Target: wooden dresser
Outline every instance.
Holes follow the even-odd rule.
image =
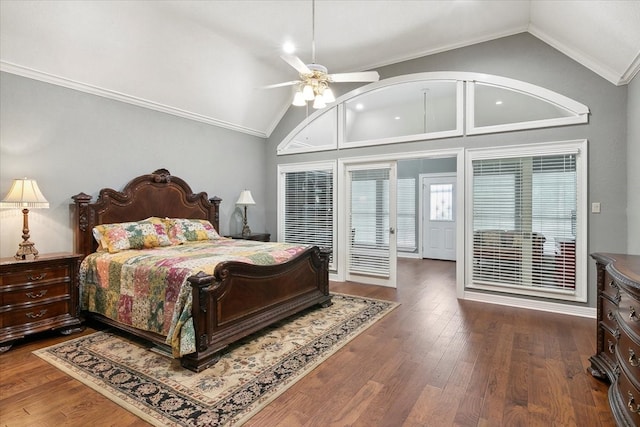
[[[66,334],[78,330],[81,322],[78,316],[78,275],[79,265],[82,255],[63,253],[41,255],[38,259],[20,260],[5,258],[0,259],[0,352],[7,351],[15,340],[30,334],[52,329],[60,329]]]
[[[597,353],[590,358],[592,375],[599,378],[608,379],[611,383],[608,394],[612,412],[616,421],[619,426],[640,426],[640,256],[603,253],[595,253],[591,256],[596,260],[598,297],[597,308]]]

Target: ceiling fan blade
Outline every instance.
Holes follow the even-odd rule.
[[[260,87],[263,89],[279,88],[280,87],[291,86],[302,82],[299,80],[292,80],[294,81],[283,82],[281,83],[264,86]]]
[[[358,72],[348,73],[330,74],[329,76],[331,81],[336,82],[371,82],[378,81],[380,77],[378,71],[369,71],[367,72]]]
[[[309,74],[312,72],[311,71],[304,62],[294,55],[282,55],[281,58],[290,65],[298,71],[299,73],[304,74]]]

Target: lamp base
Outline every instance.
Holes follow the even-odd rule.
[[[244,208],[243,227],[242,232],[242,236],[244,237],[249,236],[251,235],[251,231],[249,225],[248,227],[247,214],[247,207],[245,204]]]
[[[37,260],[39,252],[35,247],[34,243],[28,240],[25,240],[19,244],[19,248],[14,257],[19,260],[25,260],[29,255],[33,255],[35,260],[36,258]]]

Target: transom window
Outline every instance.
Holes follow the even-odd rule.
[[[278,146],[278,155],[433,139],[458,136],[587,123],[589,110],[586,106],[550,90],[521,81],[486,74],[459,72],[433,72],[413,74],[386,79],[359,88],[339,98],[333,107],[315,112],[289,134]]]

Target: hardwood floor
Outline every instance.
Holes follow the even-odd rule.
[[[607,385],[591,377],[587,371],[589,357],[595,350],[595,320],[474,302],[456,300],[455,294],[455,264],[451,262],[400,259],[398,289],[332,282],[331,291],[399,301],[400,306],[350,343],[276,399],[248,422],[246,426],[522,426],[614,426],[607,400]],[[0,356],[0,426],[144,426],[148,424],[32,354],[33,350],[70,338],[51,333],[19,341],[10,351]]]

